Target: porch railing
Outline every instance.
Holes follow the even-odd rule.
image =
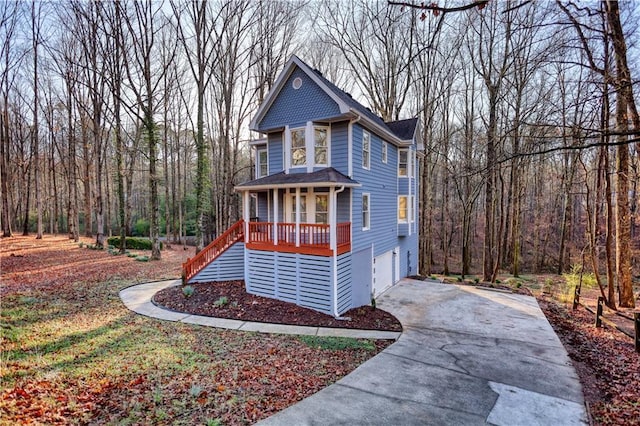
[[[185,284],[212,261],[223,253],[228,248],[233,244],[244,239],[244,220],[239,220],[215,240],[208,245],[194,257],[188,260],[182,265],[183,271],[182,282]]]
[[[329,224],[314,224],[300,223],[299,228],[299,237],[296,233],[296,223],[280,223],[276,225],[271,222],[249,222],[249,234],[246,239],[249,248],[309,254],[331,255],[331,230]],[[337,223],[336,234],[336,246],[338,254],[349,251],[351,246],[351,222]]]

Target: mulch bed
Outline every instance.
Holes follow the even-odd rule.
[[[392,331],[402,331],[402,327],[399,321],[392,315],[385,311],[367,306],[352,309],[342,315],[346,320],[337,319],[332,316],[328,315],[290,303],[274,299],[247,294],[243,281],[228,281],[224,282],[198,283],[191,285],[195,290],[191,296],[185,297],[181,286],[170,287],[159,292],[153,298],[153,303],[175,311],[199,315],[248,321],[306,326]]]

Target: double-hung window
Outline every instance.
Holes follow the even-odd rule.
[[[256,178],[264,177],[268,175],[268,153],[266,148],[261,148],[257,150]]]
[[[320,224],[328,224],[328,195],[324,194],[315,194],[315,223]]]
[[[398,197],[398,223],[408,223],[408,197],[404,195]]]
[[[365,192],[362,196],[362,230],[370,230],[370,194]]]
[[[325,127],[314,127],[314,145],[315,165],[328,165],[328,129]]]
[[[305,166],[307,162],[306,144],[305,137],[305,128],[299,128],[297,129],[292,129],[290,134],[291,136],[291,167],[301,166]]]
[[[408,150],[404,149],[398,151],[398,176],[401,177],[408,177],[409,163],[409,154]]]
[[[362,138],[362,167],[366,169],[370,169],[370,164],[371,142],[371,137],[368,132],[364,131]]]
[[[307,221],[306,195],[300,195],[300,223],[306,223]],[[296,223],[297,199],[294,194],[291,199],[291,205],[292,203],[291,212],[291,223]]]

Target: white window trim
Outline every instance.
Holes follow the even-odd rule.
[[[410,167],[410,155],[411,151],[407,149],[398,149],[397,173],[398,178],[409,178],[411,174]],[[400,161],[402,151],[407,153],[406,171],[406,175],[401,175],[400,172]]]
[[[312,142],[313,162],[313,166],[331,167],[331,127],[323,125],[312,125]],[[327,158],[326,156],[327,162],[325,163],[315,163],[315,129],[326,129],[326,142]]]
[[[365,130],[363,130],[361,149],[362,151],[362,168],[368,170],[370,170],[371,163],[372,139],[371,134]],[[364,154],[365,150],[364,147],[365,135],[368,135],[368,156],[366,165],[365,166],[364,159]]]
[[[259,178],[264,177],[269,175],[269,152],[268,147],[262,147],[256,149],[256,155],[255,174],[256,178]],[[265,152],[266,152],[267,157],[266,161],[267,171],[266,169],[266,174],[263,176],[260,172],[260,165],[261,167],[260,160],[260,153],[264,151]]]
[[[365,226],[364,221],[363,222],[362,227],[362,231],[367,231],[371,229],[371,198],[370,193],[362,193],[362,200],[363,202],[365,197],[366,197],[368,202],[367,216],[368,226]],[[364,213],[364,209],[362,207],[362,213]],[[362,206],[364,206],[364,203],[362,202]]]
[[[416,211],[415,206],[415,196],[410,194],[409,198],[409,202],[408,206],[410,210],[409,215],[409,220],[411,224],[415,223],[415,216]]]
[[[382,156],[381,154],[382,159],[382,163],[387,164],[388,162],[388,144],[386,141],[382,141]]]
[[[409,217],[410,211],[409,204],[410,200],[408,195],[398,195],[397,204],[397,223],[400,224],[408,224],[410,220]],[[406,219],[401,219],[400,216],[400,199],[405,197],[406,201]]]
[[[306,217],[307,221],[300,223],[315,224],[316,222],[316,195],[320,195],[327,196],[327,223],[329,223],[329,218],[331,210],[331,198],[329,192],[314,192],[311,187],[306,193],[300,192],[300,196],[306,198]],[[296,192],[287,191],[285,198],[285,223],[294,223],[290,221],[293,212],[293,205],[296,194]]]
[[[287,134],[288,139],[287,160],[289,168],[307,168],[309,163],[308,155],[309,151],[309,142],[306,134],[307,134],[306,128],[303,126],[299,127],[289,128]],[[292,147],[292,133],[303,129],[303,133],[305,138],[305,164],[299,165],[293,165],[293,161],[292,154],[293,156]]]

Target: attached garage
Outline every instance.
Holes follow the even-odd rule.
[[[398,256],[399,248],[386,252],[374,258],[373,262],[373,288],[374,296],[377,296],[383,292],[398,281],[399,281],[399,277]]]

